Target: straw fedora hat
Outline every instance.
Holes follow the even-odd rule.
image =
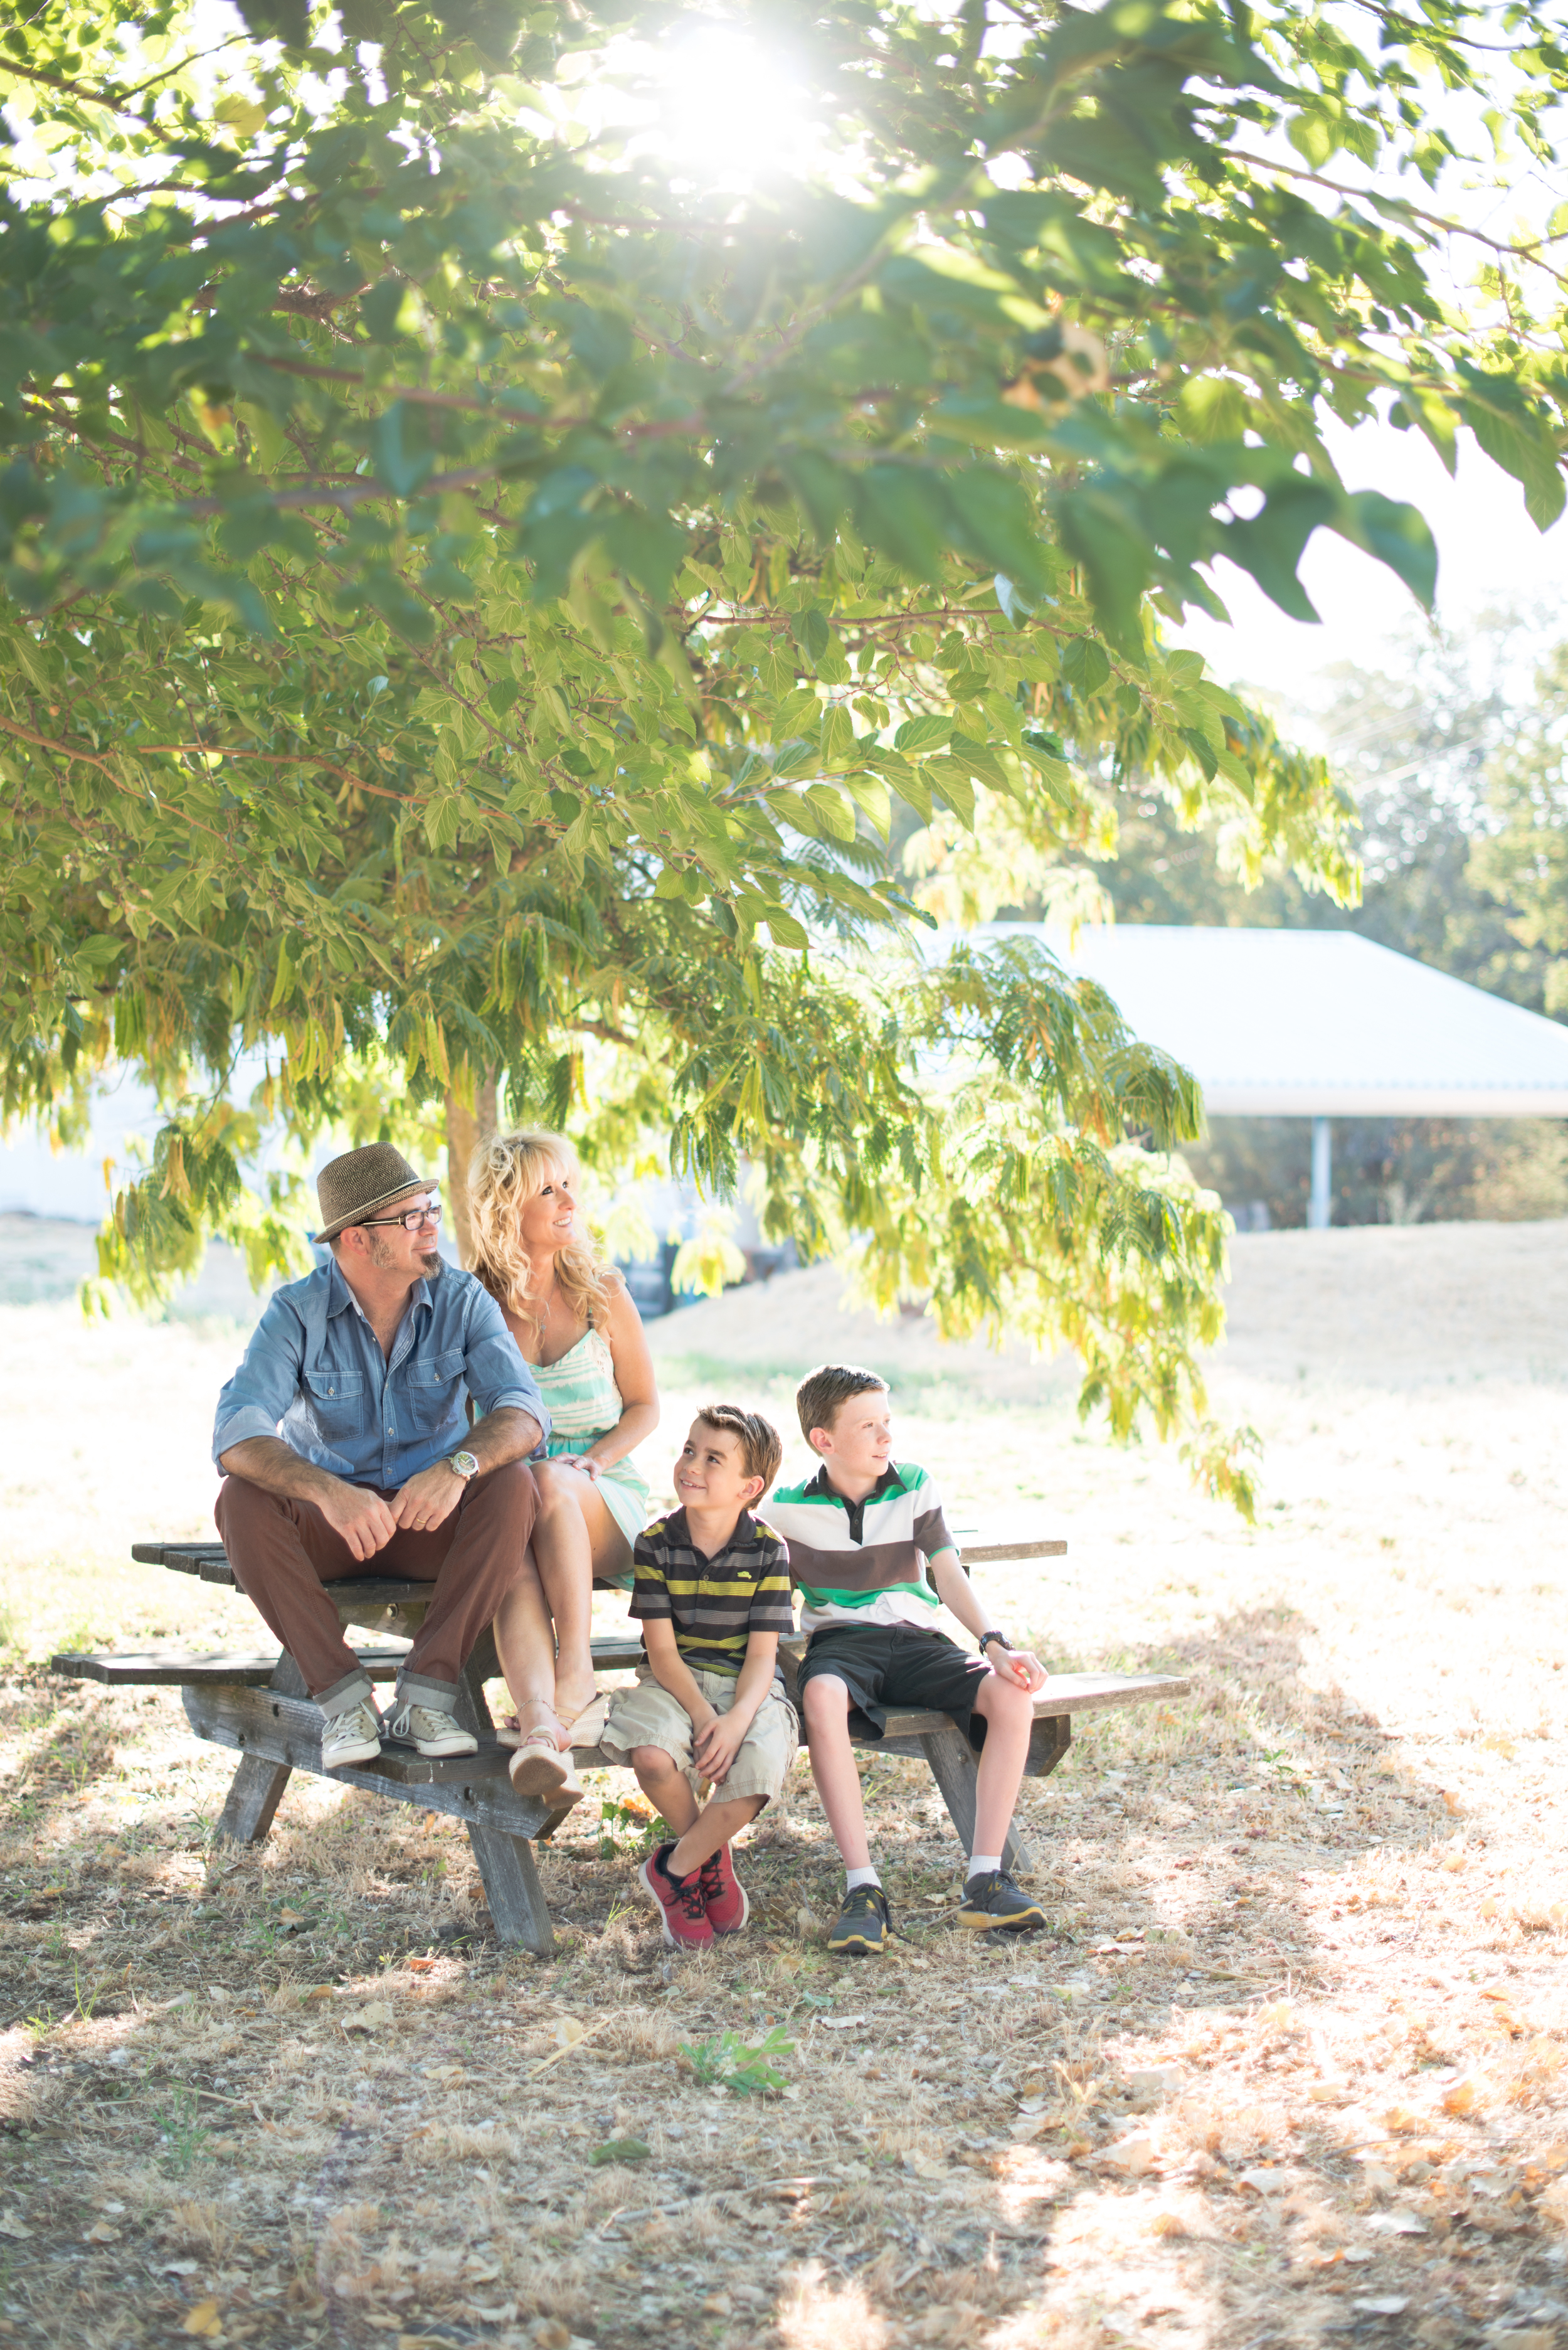
[[[320,1243],[333,1239],[347,1227],[360,1222],[407,1191],[435,1189],[435,1179],[421,1176],[394,1146],[378,1143],[343,1154],[321,1168],[316,1181],[323,1222],[314,1237]]]

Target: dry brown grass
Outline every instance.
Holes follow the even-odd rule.
[[[1213,2350],[1352,2340],[1545,2349],[1568,2338],[1568,1874],[1563,1860],[1563,1342],[1549,1337],[1568,1262],[1561,1227],[1506,1233],[1273,1235],[1239,1249],[1237,1338],[1215,1387],[1268,1440],[1266,1509],[1254,1534],[1192,1498],[1167,1458],[1109,1453],[1051,1394],[1034,1408],[929,1385],[905,1399],[905,1449],[937,1471],[962,1515],[1046,1517],[1073,1544],[1060,1566],[998,1576],[997,1607],[1059,1663],[1179,1663],[1194,1685],[1179,1706],[1097,1719],[1024,1805],[1055,1930],[1023,1945],[977,1949],[950,1925],[957,1853],[928,1778],[896,1758],[867,1762],[867,1794],[903,1937],[885,1967],[833,1969],[819,1946],[839,1883],[805,1769],[742,1860],[756,1921],[743,1940],[693,1963],[671,1962],[631,1895],[632,1856],[602,1857],[591,1799],[545,1864],[562,1949],[548,1965],[495,1950],[467,1846],[441,1820],[296,1781],[265,1848],[235,1856],[210,1845],[228,1766],[189,1737],[176,1697],[59,1683],[29,1661],[72,1636],[254,1640],[243,1602],[125,1561],[135,1534],[200,1532],[211,1496],[204,1421],[233,1334],[165,1328],[84,1333],[66,1308],[0,1309],[9,1678],[0,1700],[5,1925],[0,1961],[0,2337],[30,2344],[522,2345],[711,2343],[732,2350],[1096,2350],[1122,2340]],[[680,2052],[727,2028],[754,2041],[778,2020],[794,2041],[788,2096],[750,2101],[703,2086]],[[756,1333],[756,1300],[701,1310],[703,1350],[748,1313],[736,1398],[787,1406]],[[670,1360],[682,1317],[664,1330],[670,1435],[717,1376]],[[647,2158],[593,2166],[595,2148],[629,2137]],[[612,2020],[538,2076],[576,2024]]]

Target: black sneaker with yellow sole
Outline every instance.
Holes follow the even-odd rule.
[[[889,1908],[886,1894],[879,1886],[863,1884],[849,1890],[827,1940],[828,1951],[842,1955],[883,1955],[891,1929]]]
[[[996,1870],[979,1873],[967,1879],[958,1918],[961,1925],[972,1930],[1021,1932],[1045,1926],[1047,1917],[1041,1904],[1026,1894],[1005,1870]]]

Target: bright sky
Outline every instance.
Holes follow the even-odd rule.
[[[1449,628],[1459,627],[1488,607],[1511,606],[1525,617],[1568,606],[1568,513],[1543,536],[1528,518],[1521,487],[1483,454],[1468,433],[1460,433],[1457,475],[1451,480],[1430,446],[1418,433],[1371,423],[1351,431],[1331,425],[1325,435],[1349,490],[1375,489],[1417,505],[1432,528],[1439,551],[1437,617]],[[1324,625],[1314,626],[1287,619],[1248,577],[1228,564],[1218,567],[1215,583],[1232,617],[1230,628],[1197,616],[1173,636],[1201,651],[1222,683],[1248,685],[1293,702],[1313,674],[1336,660],[1374,667],[1392,639],[1420,623],[1420,608],[1392,572],[1326,529],[1316,532],[1301,567],[1303,583]]]

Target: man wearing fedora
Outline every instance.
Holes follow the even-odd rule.
[[[431,1757],[474,1752],[477,1742],[454,1718],[460,1674],[475,1640],[522,1570],[538,1498],[526,1458],[550,1431],[549,1413],[494,1301],[473,1275],[443,1263],[434,1245],[440,1195],[394,1147],[379,1143],[332,1159],[317,1176],[322,1230],[333,1260],[275,1293],[217,1408],[213,1456],[224,1475],[214,1513],[234,1577],[296,1663],[324,1717],[322,1756],[327,1767],[373,1760],[384,1734]],[[385,1725],[323,1582],[379,1572],[431,1583],[431,1602],[399,1677],[394,1715]],[[472,1396],[482,1417],[469,1429],[465,1400]]]

